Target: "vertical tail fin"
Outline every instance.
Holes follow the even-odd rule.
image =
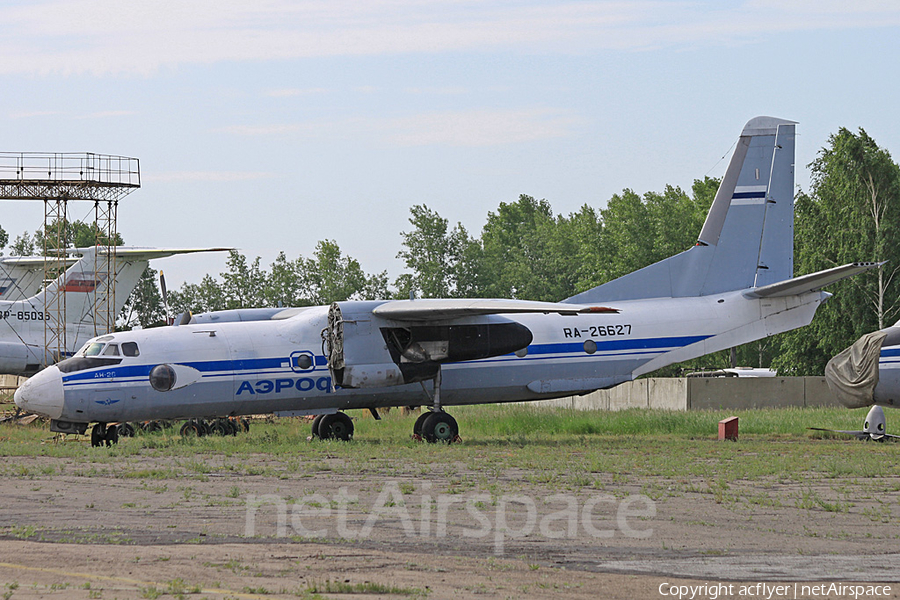
[[[38,295],[26,301],[33,306],[36,300],[44,304],[50,311],[62,306],[61,295],[65,293],[65,323],[85,323],[92,319],[94,300],[97,287],[103,283],[100,278],[105,276],[97,274],[97,254],[99,248],[92,247],[79,250],[82,257],[54,280]]]
[[[108,273],[98,267],[98,253],[106,250],[97,246],[77,249],[82,256],[62,274],[47,285],[43,291],[32,297],[21,301],[34,309],[54,310],[58,307],[62,308],[61,294],[65,294],[65,322],[69,324],[82,325],[93,324],[95,316],[95,305],[98,289],[107,284],[106,278],[115,277],[117,290],[115,298],[114,314],[118,315],[147,265],[149,260],[143,256],[116,256],[114,271]],[[167,256],[173,253],[161,254]]]
[[[795,122],[769,117],[756,117],[745,125],[695,246],[686,251],[570,298],[568,302],[585,303],[659,297],[690,297],[758,287],[791,278],[793,274],[793,198]]]

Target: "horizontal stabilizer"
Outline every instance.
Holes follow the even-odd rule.
[[[373,314],[383,318],[399,320],[425,321],[498,314],[551,313],[571,315],[582,313],[600,314],[604,313],[617,314],[619,310],[609,307],[547,302],[494,299],[420,299],[390,301],[373,309]]]
[[[35,268],[43,267],[46,262],[50,262],[56,265],[56,260],[54,257],[32,256],[11,256],[9,257],[0,257],[0,264],[3,268],[10,267]],[[66,258],[62,260],[62,264],[67,267],[77,262],[78,258]]]
[[[885,262],[855,262],[780,282],[756,288],[747,292],[745,296],[753,298],[773,298],[797,295],[820,290],[826,286],[859,273],[881,266]]]

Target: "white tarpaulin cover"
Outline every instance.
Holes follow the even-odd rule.
[[[849,408],[857,408],[872,405],[874,392],[879,380],[878,367],[882,343],[887,334],[882,330],[865,335],[852,345],[831,359],[826,365],[825,374],[827,385],[840,402]]]

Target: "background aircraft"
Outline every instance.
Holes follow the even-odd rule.
[[[9,257],[0,257],[0,300],[11,301],[28,298],[36,294],[42,289],[44,282],[44,270],[45,258],[41,256],[11,256]],[[79,260],[78,258],[67,256],[60,261],[62,265],[67,268]],[[54,262],[58,262],[53,258],[49,258]]]
[[[66,271],[44,289],[25,299],[14,301],[0,301],[0,374],[29,375],[60,358],[49,354],[46,349],[45,329],[51,317],[49,307],[57,294],[65,293],[65,352],[68,357],[96,334],[93,309],[97,287],[99,283],[96,265],[97,253],[106,249],[98,248],[77,249],[82,253],[81,259],[75,259]],[[115,315],[118,315],[151,259],[187,253],[226,250],[221,248],[199,249],[162,249],[127,247],[116,247],[116,277]],[[30,290],[35,286],[29,277],[25,277],[26,284],[20,283],[16,295],[21,295],[23,290]],[[25,264],[33,264],[37,259],[29,257]]]
[[[851,346],[832,358],[826,365],[825,376],[830,389],[844,405],[851,409],[874,405],[900,407],[900,321],[892,326],[863,336]]]
[[[806,325],[829,294],[819,290],[826,285],[875,265],[852,264],[793,279],[793,183],[795,123],[762,116],[745,125],[695,246],[686,251],[558,303],[497,299],[439,299],[338,302],[330,306],[287,309],[270,314],[253,309],[176,327],[118,333],[93,339],[74,357],[37,374],[18,390],[14,399],[21,408],[50,417],[53,431],[84,432],[93,421],[92,442],[110,441],[116,431],[105,424],[131,420],[225,416],[260,413],[320,414],[313,423],[314,436],[350,439],[354,425],[342,409],[424,405],[432,409],[418,418],[412,432],[429,441],[454,441],[459,425],[444,409],[450,405],[539,400],[607,388],[668,365]]]

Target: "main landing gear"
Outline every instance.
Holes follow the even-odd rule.
[[[460,441],[458,424],[451,415],[443,411],[441,404],[441,373],[439,369],[434,379],[433,395],[429,393],[423,383],[423,390],[431,397],[433,404],[430,410],[420,415],[415,422],[413,430],[413,439],[433,443],[439,442],[452,443]],[[311,439],[333,439],[348,441],[353,438],[354,428],[351,418],[342,411],[316,416],[311,425]]]
[[[330,439],[335,439],[345,441],[349,441],[353,438],[354,427],[351,418],[343,412],[336,412],[336,413],[320,415],[316,416],[312,423],[312,437],[325,440]]]
[[[460,441],[458,424],[454,418],[449,414],[445,412],[432,410],[421,414],[417,419],[413,428],[413,439],[418,440],[423,440],[430,443],[442,442],[447,443],[451,443]]]
[[[441,406],[441,396],[442,374],[440,366],[433,380],[433,392],[431,396],[433,404],[429,412],[425,412],[418,417],[413,427],[413,440],[424,440],[429,443],[443,442],[448,444],[460,441],[458,424],[454,418],[443,410]],[[428,391],[423,382],[423,390],[428,396]]]
[[[458,424],[451,415],[441,410],[437,411],[430,410],[419,415],[413,427],[413,439],[433,443],[440,442],[451,443],[460,441]],[[320,439],[325,440],[332,439],[344,441],[352,440],[354,432],[354,426],[350,417],[342,412],[315,416],[311,426],[311,439]]]

